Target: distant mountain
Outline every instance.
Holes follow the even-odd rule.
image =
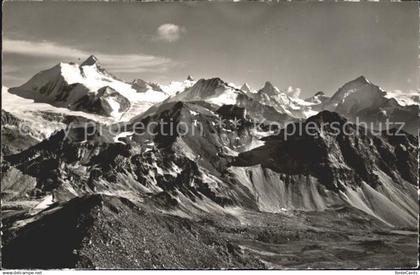
[[[335,93],[330,97],[318,93],[311,97],[304,100],[296,96],[296,91],[282,91],[267,81],[262,88],[256,92],[252,92],[246,82],[240,89],[218,78],[194,80],[190,76],[184,81],[175,81],[165,85],[145,81],[139,78],[130,83],[123,82],[105,70],[95,56],[91,56],[79,65],[74,63],[61,63],[50,69],[40,72],[26,83],[19,87],[9,89],[10,93],[39,102],[47,103],[54,106],[112,118],[116,121],[122,120],[127,121],[144,113],[152,111],[157,105],[167,102],[184,101],[202,101],[219,106],[233,104],[247,109],[251,116],[255,116],[270,121],[293,121],[307,118],[323,110],[335,111],[355,121],[356,117],[375,126],[388,120],[393,122],[400,121],[406,124],[404,129],[412,133],[416,133],[418,121],[419,91],[413,91],[408,94],[400,92],[387,92],[372,83],[363,76],[357,78],[345,84]]]
[[[74,110],[100,114],[106,116],[118,117],[127,112],[135,105],[142,104],[144,110],[149,107],[154,103],[158,102],[168,97],[163,91],[154,91],[152,85],[144,86],[142,91],[139,87],[139,81],[129,84],[119,80],[111,74],[106,71],[99,63],[96,57],[91,56],[80,65],[73,63],[61,63],[50,69],[41,72],[36,75],[26,83],[19,87],[11,88],[10,92],[25,98],[32,99],[36,102],[41,102],[48,103],[54,106],[68,108]]]
[[[385,96],[386,92],[379,87],[373,84],[369,81],[363,76],[361,76],[343,85],[331,98],[328,107],[337,111],[344,114],[356,113],[366,108],[378,107],[383,104],[386,100]]]
[[[288,92],[282,91],[278,88],[274,86],[271,82],[267,81],[262,88],[258,90],[256,94],[250,94],[253,99],[265,105],[274,108],[278,112],[289,116],[295,119],[303,119],[309,117],[317,113],[311,107],[316,104],[312,102],[308,102],[297,97],[292,97]]]
[[[225,105],[235,105],[242,108],[245,108],[248,115],[253,118],[259,121],[263,121],[267,122],[272,121],[277,121],[284,123],[296,119],[285,112],[280,112],[271,106],[262,101],[258,98],[254,98],[254,95],[237,88],[219,78],[213,78],[211,79],[200,79],[191,87],[165,100],[161,105],[170,102],[204,102],[215,106],[215,108],[219,108]],[[155,105],[142,115],[146,116],[156,111],[159,105]]]
[[[404,130],[416,135],[420,124],[419,116],[420,112],[419,105],[415,100],[408,100],[400,95],[394,96],[394,94],[385,91],[378,86],[373,84],[362,75],[342,86],[331,98],[324,106],[325,109],[337,112],[354,121],[357,120],[371,124],[373,128],[385,127],[387,121],[394,123],[405,123]],[[392,127],[399,128],[399,124]],[[410,95],[415,99],[415,95]]]
[[[170,99],[170,101],[204,101],[218,105],[229,104],[235,104],[238,96],[239,95],[244,93],[242,91],[230,85],[226,82],[219,78],[214,78],[210,79],[201,79],[196,82],[191,88],[187,89]]]

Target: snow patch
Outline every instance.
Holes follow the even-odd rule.
[[[192,87],[195,83],[197,81],[190,80],[186,80],[184,81],[173,81],[171,82],[167,85],[160,85],[161,89],[166,93],[171,96],[173,96],[177,93],[179,92],[183,92],[186,89]]]
[[[136,133],[134,132],[122,132],[115,136],[113,140],[114,140],[114,142],[119,143],[126,144],[118,139],[122,138],[125,138],[133,135],[134,134]]]
[[[42,201],[30,210],[29,213],[30,215],[34,215],[38,213],[47,208],[54,203],[54,200],[52,195],[48,195],[44,197]]]

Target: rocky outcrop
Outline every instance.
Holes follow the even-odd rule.
[[[4,110],[1,110],[1,155],[9,155],[18,153],[38,143],[41,133],[31,127],[29,123],[23,120],[18,118],[12,114]]]
[[[107,116],[116,116],[127,111],[131,105],[129,100],[110,87],[106,86],[101,88],[95,93],[91,93],[87,95],[82,97],[78,100],[69,106],[69,109],[78,111],[82,111]]]

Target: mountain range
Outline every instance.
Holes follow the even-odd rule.
[[[195,80],[190,76],[184,81],[162,85],[138,79],[126,83],[108,72],[92,55],[81,64],[61,63],[36,75],[20,87],[2,89],[2,97],[6,103],[2,107],[2,266],[9,268],[243,268],[406,268],[417,266],[418,198],[418,136],[420,93],[405,94],[385,91],[362,76],[343,85],[331,97],[319,90],[310,98],[300,99],[295,91],[283,91],[268,81],[259,89],[253,90],[245,82],[241,87],[218,78]],[[312,133],[291,131],[314,126]],[[387,122],[393,123],[389,130],[381,127]],[[173,128],[188,130],[189,131],[169,131]]]

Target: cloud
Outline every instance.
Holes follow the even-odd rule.
[[[73,48],[48,41],[29,41],[21,40],[3,39],[3,52],[6,54],[14,54],[44,58],[56,58],[62,61],[73,60],[83,60],[92,54],[93,54],[98,58],[99,62],[103,64],[106,69],[113,72],[126,73],[149,72],[163,72],[176,64],[170,58],[143,54],[109,54],[98,52],[93,53],[78,49]]]
[[[173,24],[163,24],[158,27],[157,32],[157,38],[158,40],[162,40],[168,42],[173,42],[179,40],[182,34],[186,32],[186,31],[185,27],[180,26]]]

